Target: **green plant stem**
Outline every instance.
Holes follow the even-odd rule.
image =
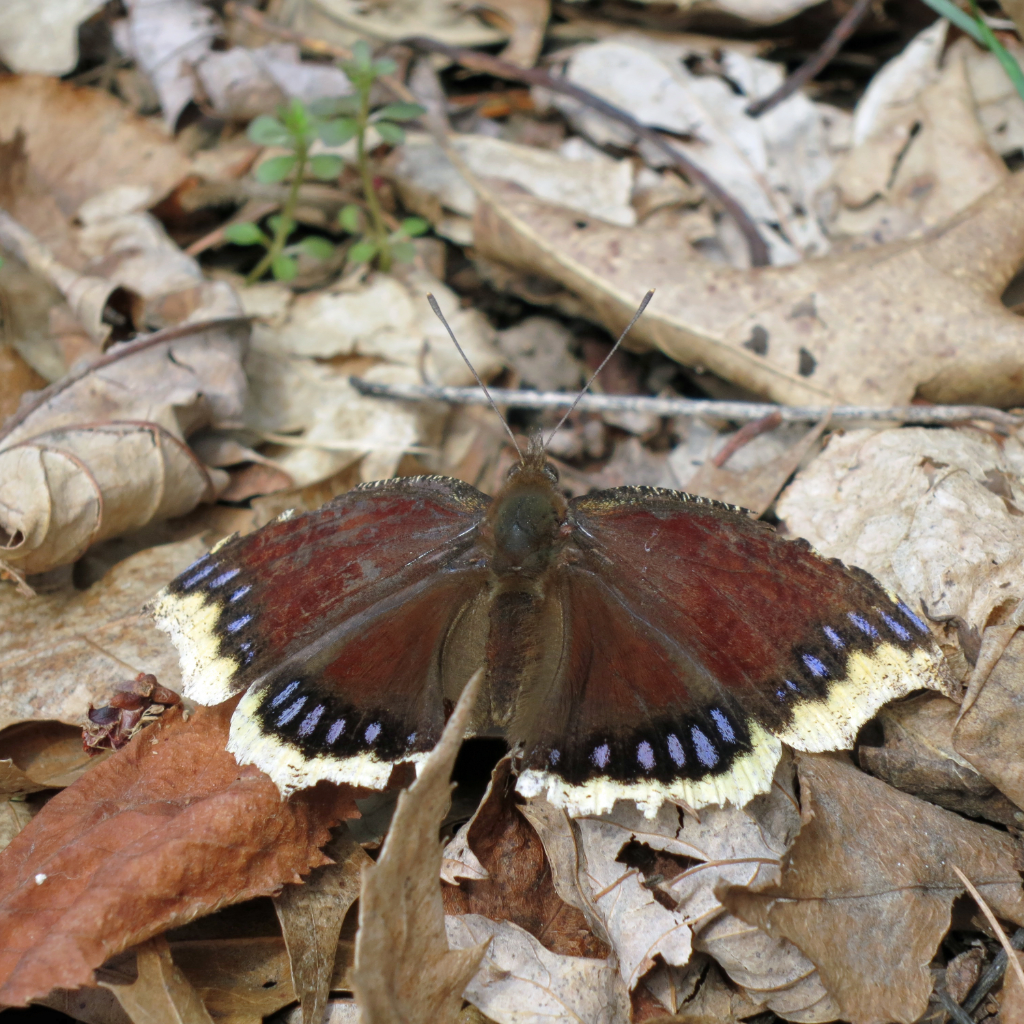
[[[372,223],[374,239],[378,247],[378,268],[385,273],[391,268],[391,255],[387,232],[377,194],[374,186],[372,173],[366,153],[366,134],[369,124],[369,104],[370,92],[369,88],[360,89],[360,105],[357,140],[357,160],[365,197]]]
[[[303,142],[296,149],[296,170],[271,244],[264,255],[246,278],[246,286],[252,285],[262,277],[281,253],[294,226],[294,219],[293,215],[297,205],[299,191],[303,183],[307,157],[307,145]]]

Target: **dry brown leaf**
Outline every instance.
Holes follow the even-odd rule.
[[[500,55],[501,59],[525,67],[534,67],[543,45],[545,32],[551,11],[551,0],[481,0],[476,6],[489,14],[488,21],[496,21],[509,36],[509,42]]]
[[[81,729],[51,721],[30,721],[9,727],[0,734],[0,749],[6,757],[0,761],[0,797],[33,792],[48,788],[63,788],[73,783],[90,767],[97,763],[83,748]]]
[[[478,670],[466,685],[438,743],[420,767],[416,783],[400,794],[391,825],[376,865],[364,867],[352,984],[365,1024],[454,1024],[462,1005],[464,989],[477,970],[488,943],[452,951],[446,937],[440,878],[442,852],[437,833],[450,802],[450,775],[480,689],[484,671]]]
[[[1024,489],[1020,483],[1024,467],[1024,446],[1016,437],[998,438],[973,430],[909,428],[883,431],[855,430],[831,438],[825,450],[799,475],[779,499],[777,510],[788,534],[805,538],[821,553],[861,567],[922,608],[933,621],[961,623],[966,628],[982,629],[995,609],[1016,606],[1024,596],[1021,558],[1024,551]]]
[[[817,967],[823,983],[840,1008],[840,1017],[855,1024],[915,1021],[924,1012],[933,984],[929,963],[950,923],[952,902],[964,890],[951,867],[962,863],[999,918],[1024,923],[1024,896],[1015,866],[1016,844],[1005,832],[965,819],[892,788],[860,772],[836,755],[799,755],[802,829],[783,862],[779,881],[725,888],[719,895],[732,912],[772,936],[791,940]]]
[[[81,87],[46,76],[23,75],[0,78],[0,140],[10,141],[20,128],[26,135],[26,150],[33,169],[40,175],[65,215],[71,217],[88,198],[119,185],[142,187],[148,192],[144,205],[153,205],[166,195],[190,173],[191,163],[169,137],[105,90]]]
[[[698,258],[684,238],[643,230],[618,228],[538,201],[499,181],[473,182],[479,198],[474,223],[475,245],[483,256],[551,277],[580,296],[594,314],[616,334],[629,321],[643,292],[655,287],[656,297],[631,334],[689,366],[702,366],[756,393],[786,404],[826,404],[832,401],[869,404],[904,404],[919,396],[936,402],[979,402],[1001,406],[1024,402],[1024,382],[1017,370],[1024,337],[1024,321],[1002,306],[1000,297],[1024,254],[1024,175],[1009,178],[955,219],[924,239],[789,266],[738,270]]]
[[[999,1017],[1001,1024],[1024,1024],[1024,987],[1019,978],[1019,974],[1011,963],[1007,970],[1003,987],[999,1002]],[[1015,955],[1019,963],[1024,967],[1024,954],[1015,951]]]
[[[238,425],[246,389],[240,358],[248,328],[241,322],[230,322],[197,330],[172,329],[166,343],[137,342],[119,359],[117,349],[84,373],[70,377],[41,394],[35,405],[10,422],[0,441],[0,556],[23,573],[38,573],[77,559],[90,544],[140,528],[152,521],[183,515],[202,500],[211,500],[229,480],[224,472],[203,466],[182,439],[204,426]]]
[[[877,716],[884,733],[883,746],[860,745],[857,756],[860,767],[897,788],[954,811],[1006,825],[1018,824],[1020,811],[996,790],[996,786],[976,770],[954,747],[954,728],[961,710],[958,704],[941,695],[929,693],[883,707]],[[1011,750],[1001,751],[997,763],[1010,764],[1015,747]],[[986,721],[985,738],[991,743],[992,723]]]
[[[70,988],[93,984],[93,969],[117,953],[160,932],[225,905],[269,893],[325,862],[319,848],[329,839],[328,827],[356,814],[352,789],[321,785],[284,803],[270,779],[252,767],[240,768],[225,750],[233,701],[199,711],[186,722],[175,708],[80,780],[54,797],[0,856],[0,1004],[20,1005],[57,987]]]
[[[109,972],[102,971],[100,984],[113,993],[134,1024],[213,1024],[212,1019],[196,991],[173,961],[167,941],[163,936],[157,936],[139,945],[136,949],[137,978],[129,983],[115,982],[104,976]]]
[[[321,1024],[334,972],[339,935],[346,915],[359,894],[361,869],[372,862],[342,824],[323,852],[334,862],[315,869],[301,885],[288,885],[273,900],[288,952],[292,981],[301,1005],[303,1024]]]
[[[27,720],[57,720],[81,727],[89,707],[107,704],[117,682],[141,671],[154,673],[161,685],[179,691],[181,686],[177,653],[168,639],[140,609],[144,601],[205,553],[208,547],[196,538],[147,549],[116,564],[101,580],[85,591],[76,590],[69,579],[63,589],[26,600],[11,585],[0,587],[0,619],[6,627],[0,631],[0,729]]]
[[[1021,742],[1021,724],[1024,719],[1024,632],[1018,630],[1008,644],[974,700],[963,713],[952,734],[953,747],[1016,805],[1014,824],[1019,828],[1024,822],[1024,749]]]
[[[591,933],[586,918],[575,905],[567,905],[556,892],[541,839],[516,804],[510,757],[504,757],[496,766],[485,798],[469,823],[461,830],[456,838],[464,836],[469,851],[485,873],[483,878],[464,875],[455,887],[442,888],[446,915],[478,914],[491,919],[508,921],[527,932],[555,954],[604,959],[609,953],[607,946]]]
[[[479,971],[466,988],[465,997],[491,1021],[504,1024],[622,1024],[628,1019],[628,995],[618,973],[607,960],[554,954],[527,931],[508,921],[495,921],[478,914],[446,917],[447,937],[453,948],[472,950],[486,944],[486,951]]]
[[[29,365],[12,345],[0,344],[0,428],[7,418],[15,412],[23,395],[28,392],[43,388],[47,381]]]

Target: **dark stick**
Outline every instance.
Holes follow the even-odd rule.
[[[963,1002],[963,1009],[969,1014],[974,1012],[998,981],[1003,977],[1008,965],[1008,958],[1005,950],[1000,949],[989,966],[987,967],[979,980]],[[1009,941],[1012,947],[1019,950],[1024,948],[1024,927],[1017,929]]]
[[[780,86],[766,97],[752,102],[744,109],[750,117],[756,118],[779,104],[819,74],[836,55],[839,50],[852,34],[870,9],[871,0],[856,0],[856,2],[837,24],[816,53],[786,78]]]
[[[959,1005],[945,989],[936,989],[935,994],[939,1001],[955,1023],[956,1024],[976,1024],[972,1017]]]
[[[692,181],[700,183],[704,188],[736,222],[747,242],[752,266],[766,266],[769,262],[768,249],[754,222],[739,202],[703,170],[668,142],[662,134],[636,120],[633,116],[584,89],[539,69],[520,67],[487,54],[448,45],[428,37],[416,36],[400,40],[401,44],[423,51],[440,53],[464,67],[501,78],[539,86],[571,97],[611,119],[627,126],[637,135],[658,148]]]

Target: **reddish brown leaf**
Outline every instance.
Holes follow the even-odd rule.
[[[172,709],[128,745],[50,801],[0,856],[0,1005],[20,1005],[57,987],[70,988],[93,984],[93,969],[125,948],[224,905],[270,893],[327,861],[319,848],[329,840],[329,826],[356,815],[353,790],[322,784],[283,803],[272,781],[253,767],[240,768],[225,748],[234,700],[183,719],[180,709]]]

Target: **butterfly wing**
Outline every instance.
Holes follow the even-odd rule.
[[[254,763],[272,776],[284,794],[322,779],[383,788],[394,762],[417,759],[435,743],[445,720],[441,656],[445,638],[463,606],[482,587],[482,571],[473,553],[477,526],[488,499],[461,481],[430,476],[387,481],[348,492],[315,512],[281,517],[256,533],[229,539],[185,571],[155,599],[152,609],[159,625],[169,632],[180,654],[187,697],[211,705],[247,689],[232,719],[229,747],[242,763]]]
[[[526,748],[521,792],[548,790],[551,798],[579,813],[609,809],[615,798],[628,797],[651,809],[672,796],[693,806],[729,802],[741,804],[769,787],[783,742],[804,751],[850,747],[859,728],[886,701],[924,687],[949,692],[939,652],[922,620],[866,573],[817,556],[805,542],[788,541],[741,510],[710,500],[652,488],[621,488],[576,499],[568,511],[574,549],[560,576],[565,621],[563,666],[546,716],[533,715],[520,736]]]

